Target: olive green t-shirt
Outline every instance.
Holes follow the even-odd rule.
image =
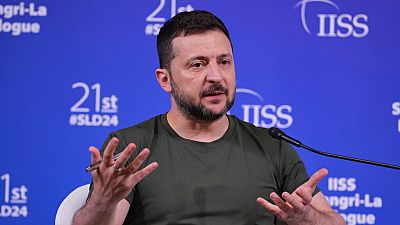
[[[234,116],[229,116],[229,127],[225,134],[219,139],[209,143],[193,141],[180,137],[169,125],[165,114],[150,119],[140,124],[111,133],[103,146],[103,151],[108,141],[113,137],[118,137],[120,141],[115,154],[121,151],[130,143],[136,143],[137,149],[130,159],[135,157],[139,151],[146,147],[150,149],[151,153],[142,167],[152,162],[158,162],[159,166],[155,171],[139,183],[126,198],[131,205],[124,224],[129,225],[193,224],[222,225],[267,224],[271,225],[277,222],[275,216],[259,205],[255,200],[260,196],[268,200],[270,192],[276,192],[280,194],[286,191],[290,193],[309,179],[304,164],[291,146],[283,142],[273,139],[268,135],[267,130],[242,121]]]

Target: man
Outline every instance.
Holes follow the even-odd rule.
[[[232,46],[229,34],[222,21],[207,11],[182,12],[165,23],[158,36],[157,43],[160,66],[156,71],[157,80],[163,90],[171,94],[171,108],[167,114],[155,117],[138,125],[121,130],[111,134],[103,146],[103,159],[95,147],[90,148],[93,163],[102,160],[100,167],[92,172],[93,182],[91,193],[85,205],[75,215],[73,225],[89,224],[231,224],[275,224],[278,219],[289,224],[344,224],[343,219],[331,209],[322,193],[315,189],[317,184],[327,173],[326,169],[319,170],[309,180],[302,162],[290,146],[269,137],[266,129],[256,127],[226,114],[234,102],[236,81]],[[114,163],[113,155],[122,152]]]

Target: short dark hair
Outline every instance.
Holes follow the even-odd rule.
[[[223,22],[217,17],[211,13],[207,11],[203,10],[196,10],[189,12],[183,12],[179,13],[165,23],[161,29],[157,37],[157,50],[159,59],[160,67],[166,69],[170,72],[170,65],[172,60],[175,56],[173,55],[172,42],[174,38],[181,36],[187,36],[204,33],[208,31],[216,30],[221,31],[225,34],[229,41],[232,48],[232,44],[229,33]]]

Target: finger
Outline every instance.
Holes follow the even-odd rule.
[[[97,163],[98,162],[102,160],[99,150],[95,147],[94,146],[90,146],[89,149],[89,151],[91,155],[91,164]]]
[[[324,168],[322,168],[312,175],[310,179],[304,184],[309,187],[314,191],[318,183],[328,174],[328,170]]]
[[[295,211],[299,211],[299,210],[303,209],[304,205],[303,203],[287,192],[284,192],[282,195],[283,198],[292,206]]]
[[[144,148],[134,160],[127,166],[126,170],[131,174],[135,172],[141,165],[150,153],[149,149],[145,148]]]
[[[116,147],[118,143],[118,139],[114,137],[114,138],[111,139],[108,144],[104,151],[102,165],[104,165],[109,166],[114,164],[113,155]]]
[[[115,162],[114,167],[117,168],[123,168],[125,163],[131,155],[136,148],[136,145],[132,143],[130,143],[119,156],[117,160]]]
[[[283,211],[277,206],[272,204],[263,198],[259,197],[258,196],[257,201],[262,207],[263,207],[272,213],[276,216],[281,220],[283,221],[287,219],[287,214]]]
[[[132,186],[136,185],[138,183],[151,173],[158,167],[158,163],[156,162],[154,162],[148,165],[144,168],[140,170],[133,174],[132,178],[131,176],[131,181],[133,184]]]
[[[277,205],[281,210],[286,212],[292,209],[291,208],[291,207],[287,205],[285,201],[284,201],[274,192],[273,191],[270,195],[271,200],[275,203],[276,207]]]
[[[309,192],[302,188],[297,188],[299,189],[296,189],[295,193],[302,199],[305,205],[309,205],[311,203],[312,197],[312,192]]]
[[[101,163],[102,158],[99,151],[96,147],[92,146],[90,146],[89,149],[91,156],[91,165],[94,165],[99,163],[100,161]],[[91,171],[91,175],[92,175],[93,182],[96,182],[97,180],[97,176],[98,170],[95,169]]]

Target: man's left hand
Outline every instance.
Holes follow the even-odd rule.
[[[317,184],[328,174],[327,170],[323,168],[318,171],[312,175],[310,179],[302,185],[297,188],[292,194],[285,192],[282,194],[282,198],[277,194],[273,191],[270,195],[271,200],[275,203],[275,205],[260,197],[256,199],[258,203],[272,213],[278,217],[278,219],[287,223],[292,224],[304,223],[308,218],[312,212],[312,208],[311,204],[312,198],[312,194],[316,188]]]

